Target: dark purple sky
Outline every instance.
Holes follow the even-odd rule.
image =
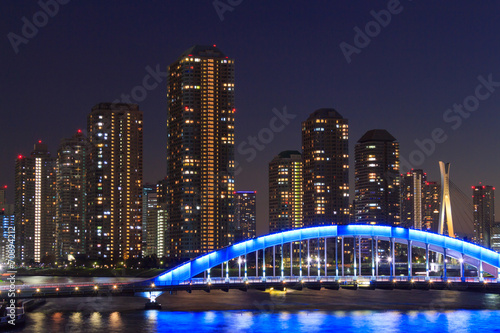
[[[258,190],[258,231],[267,230],[267,164],[281,150],[301,148],[300,122],[318,107],[334,107],[350,122],[351,169],[353,165],[353,146],[366,130],[384,127],[400,141],[402,157],[406,159],[418,148],[414,141],[428,139],[435,128],[442,128],[447,137],[419,166],[427,171],[431,179],[438,179],[438,160],[452,162],[452,179],[467,195],[471,195],[470,186],[479,182],[500,185],[498,145],[499,135],[500,87],[496,88],[456,130],[451,128],[457,122],[444,122],[445,110],[475,94],[479,75],[500,82],[499,2],[491,0],[401,1],[389,23],[378,31],[373,30],[371,41],[347,62],[339,45],[344,42],[354,46],[355,26],[364,30],[367,23],[374,30],[372,10],[378,12],[393,5],[395,1],[316,1],[220,0],[219,3],[241,3],[219,17],[212,0],[144,1],[122,1],[73,0],[59,8],[58,13],[44,22],[37,1],[5,0],[0,4],[0,62],[2,77],[0,82],[2,126],[0,137],[1,146],[0,183],[9,185],[9,199],[13,200],[14,162],[17,154],[30,154],[34,142],[40,139],[49,144],[49,149],[55,154],[60,139],[72,135],[77,129],[86,127],[86,116],[94,104],[117,99],[142,85],[147,72],[146,67],[166,69],[184,50],[195,44],[215,44],[236,62],[236,147],[269,126],[275,108],[281,111],[284,107],[296,117],[263,148],[250,163],[246,161],[250,153],[236,154],[243,171],[236,178],[237,190]],[[155,182],[165,176],[166,106],[166,80],[160,76],[160,84],[138,103],[144,114],[144,181]],[[36,34],[17,46],[17,55],[9,39],[14,34],[23,37],[23,16],[32,23],[34,14],[41,26]]]

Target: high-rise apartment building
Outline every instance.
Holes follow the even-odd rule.
[[[30,262],[40,263],[43,259],[54,260],[56,239],[56,158],[51,157],[46,144],[39,141],[34,147],[34,151],[28,156],[19,155],[16,161],[15,172],[15,205],[16,257],[26,264]]]
[[[413,169],[405,174],[401,174],[401,226],[420,230],[425,229],[424,220],[424,206],[423,208],[424,191],[423,187],[426,180],[426,174],[420,169],[413,170]]]
[[[313,112],[306,121],[302,122],[303,178],[303,223],[304,227],[337,224],[347,224],[349,220],[349,177],[348,132],[348,120],[344,118],[334,109],[320,109]]]
[[[169,66],[168,97],[167,177],[168,187],[167,197],[168,213],[168,235],[166,252],[167,256],[181,260],[195,257],[227,245],[233,242],[235,208],[234,203],[234,118],[235,111],[234,98],[234,60],[229,58],[216,47],[196,45],[187,50],[173,63]]]
[[[15,245],[15,225],[14,204],[4,204],[0,206],[0,263],[4,264],[10,259],[10,255],[12,252],[11,245]]]
[[[302,154],[298,151],[289,151],[280,152],[269,164],[269,228],[271,233],[293,229],[302,227]]]
[[[90,146],[86,137],[80,129],[70,138],[66,138],[61,141],[57,156],[56,186],[57,192],[56,217],[57,247],[57,256],[66,259],[71,259],[78,254],[84,254],[86,250],[85,237],[86,239],[87,185],[87,170],[89,166],[89,160]]]
[[[157,193],[157,217],[156,238],[157,256],[160,257],[166,256],[166,239],[169,239],[168,235],[169,229],[167,225],[168,220],[167,197],[167,185],[168,183],[166,179],[158,181],[156,189]]]
[[[143,227],[147,231],[143,233],[144,237],[145,248],[144,246],[144,256],[157,255],[158,250],[158,239],[157,241],[158,233],[158,196],[157,192],[156,185],[148,185],[144,187],[143,198],[143,202],[145,201],[145,205],[143,204],[143,219],[145,219],[145,222],[143,222]]]
[[[359,139],[355,147],[355,223],[365,224],[400,225],[400,191],[399,168],[399,144],[396,140],[387,130],[375,129],[367,132]]]
[[[101,103],[94,106],[88,117],[88,138],[91,146],[90,165],[88,179],[88,228],[87,239],[88,257],[97,258],[112,262],[123,259],[140,258],[142,250],[142,205],[143,121],[142,113],[137,105],[120,103]]]
[[[15,244],[15,229],[14,218],[15,220],[14,211],[14,204],[7,204],[6,195],[7,187],[6,185],[0,188],[0,262],[5,263],[9,258],[9,244]]]
[[[235,191],[235,237],[234,241],[238,242],[256,237],[256,191]]]
[[[425,181],[423,188],[423,230],[431,231],[437,233],[439,225],[439,218],[441,202],[441,189],[440,185],[435,181]]]
[[[151,215],[152,208],[156,211],[156,196],[153,200],[153,196],[149,199],[149,194],[153,193],[156,195],[156,184],[144,184],[143,188],[142,197],[142,252],[143,256],[150,255],[146,253],[152,253],[151,251],[147,251],[148,229],[148,207]],[[152,245],[151,240],[148,244]],[[156,246],[153,247],[156,249]]]
[[[490,249],[491,245],[492,229],[495,223],[494,198],[494,194],[495,188],[492,186],[479,185],[472,187],[474,226],[474,237],[472,241]]]

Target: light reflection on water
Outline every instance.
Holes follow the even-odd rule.
[[[398,332],[423,332],[427,333],[440,332],[476,332],[481,331],[490,332],[497,331],[500,320],[500,311],[484,310],[428,311],[423,312],[413,311],[302,311],[295,312],[223,311],[189,312],[174,312],[149,310],[140,311],[100,313],[96,312],[85,314],[78,312],[57,312],[50,315],[39,313],[29,313],[27,323],[24,332],[69,332],[73,333],[86,332],[195,332],[278,332],[284,330],[290,330],[294,332],[307,332],[326,331],[387,333]]]

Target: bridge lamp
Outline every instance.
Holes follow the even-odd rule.
[[[79,287],[75,287],[75,290],[78,291],[79,289]]]
[[[451,283],[452,282],[449,278],[447,281],[447,283]]]
[[[377,255],[376,260],[376,262],[379,263],[380,261],[380,259]]]
[[[392,261],[392,257],[388,257],[387,261],[388,259],[388,262],[390,262]]]
[[[487,284],[487,281],[485,280],[482,282],[485,284]]]
[[[465,262],[464,261],[463,258],[460,258],[459,261],[461,263]]]
[[[113,289],[117,289],[117,285],[113,285]]]
[[[312,259],[310,258],[312,257],[308,257],[307,260],[308,263],[310,263]]]
[[[238,264],[240,264],[241,266],[242,260],[240,256],[238,259]]]
[[[415,282],[414,279],[411,279],[410,282],[413,283]]]
[[[155,284],[153,282],[151,285],[151,288],[155,288]]]
[[[94,287],[94,290],[98,290],[98,286],[96,284]]]
[[[59,291],[59,288],[56,288],[56,291]]]
[[[40,291],[39,287],[38,289],[37,287],[36,292],[39,293]]]
[[[396,283],[398,281],[395,279],[393,279],[393,283]]]
[[[19,289],[18,288],[17,293],[20,293],[22,291]]]

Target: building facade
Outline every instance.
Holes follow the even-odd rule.
[[[235,234],[234,241],[238,242],[256,237],[256,191],[235,191]]]
[[[85,241],[86,236],[87,188],[87,170],[89,166],[89,160],[90,146],[86,137],[80,129],[72,137],[63,139],[58,150],[57,157],[56,187],[57,193],[56,217],[57,249],[56,253],[59,258],[72,260],[74,255],[83,254],[87,251]]]
[[[476,186],[472,186],[474,229],[474,236],[473,241],[476,243],[488,248],[491,248],[492,230],[495,224],[494,195],[495,188],[493,186],[483,185]]]
[[[155,225],[151,227],[156,228],[156,218],[152,220],[151,218],[152,210],[154,210],[155,217],[156,215],[157,206],[156,201],[156,184],[146,184],[143,186],[142,199],[142,252],[143,256],[146,256],[152,254],[151,247],[148,251],[148,224],[151,219],[151,223],[155,223]],[[156,252],[156,240],[154,246],[150,239],[149,241],[149,246],[154,248]],[[154,193],[151,197],[149,195]],[[150,218],[148,220],[148,213]]]
[[[439,218],[441,203],[441,189],[440,184],[435,181],[425,181],[423,188],[423,230],[431,231],[437,233],[439,225]]]
[[[298,151],[283,151],[274,158],[269,164],[269,228],[271,233],[293,229],[302,227],[302,154]]]
[[[400,224],[400,189],[399,166],[399,144],[393,136],[385,130],[376,129],[366,132],[358,141],[355,147],[355,223],[364,224],[378,224],[395,226]]]
[[[142,113],[137,105],[120,103],[100,103],[93,107],[91,112],[88,116],[88,138],[91,146],[90,155],[91,164],[88,179],[88,208],[87,229],[88,257],[111,262],[133,258],[139,258],[142,254],[142,200],[143,128]]]
[[[347,224],[349,220],[349,177],[348,132],[348,120],[344,118],[334,109],[320,109],[313,112],[306,121],[302,122],[302,147],[303,153],[302,157],[303,177],[303,227],[336,224]]]
[[[216,47],[196,45],[184,52],[168,69],[168,99],[167,176],[168,234],[166,252],[168,257],[186,260],[233,243],[235,210],[234,201],[234,117],[235,113],[234,98],[234,60],[229,58]]]
[[[426,181],[426,174],[420,169],[413,170],[413,169],[405,174],[401,174],[401,227],[417,229],[419,230],[426,229],[424,223],[424,209],[423,205],[424,197],[424,185]]]
[[[38,263],[45,261],[50,262],[55,261],[56,231],[56,158],[51,156],[46,145],[39,140],[30,156],[19,155],[16,161],[15,172],[15,218],[16,240],[16,257],[23,263],[27,264],[31,262]]]
[[[2,265],[6,263],[10,256],[8,255],[11,253],[15,253],[15,247],[13,249],[11,245],[15,246],[15,226],[14,204],[7,203],[6,194],[7,187],[6,185],[0,189],[0,261]]]

